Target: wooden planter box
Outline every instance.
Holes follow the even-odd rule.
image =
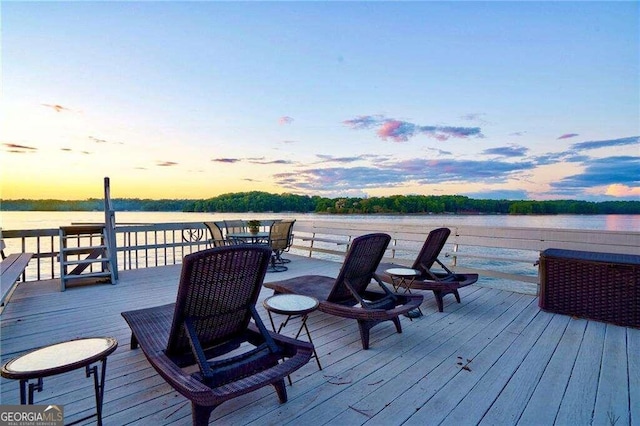
[[[540,282],[539,307],[546,311],[601,321],[623,326],[640,327],[640,256],[555,249],[547,249],[541,253],[539,266]]]

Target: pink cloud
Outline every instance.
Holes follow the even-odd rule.
[[[408,141],[409,137],[413,136],[415,132],[415,126],[410,123],[405,122],[396,120],[388,120],[378,129],[377,134],[384,140],[390,138],[397,142],[404,142]]]
[[[605,193],[608,195],[616,197],[623,197],[640,196],[640,187],[630,187],[626,185],[620,184],[613,184],[608,186]]]

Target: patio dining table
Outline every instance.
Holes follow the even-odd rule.
[[[260,232],[256,233],[246,232],[235,232],[227,235],[227,239],[237,242],[239,241],[244,243],[259,244],[263,244],[268,242],[269,236],[269,232]]]

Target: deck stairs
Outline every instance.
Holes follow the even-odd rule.
[[[60,271],[61,291],[65,291],[68,283],[72,281],[84,284],[89,283],[110,283],[115,284],[117,280],[115,262],[107,241],[104,225],[77,225],[60,227],[59,233],[60,243]]]

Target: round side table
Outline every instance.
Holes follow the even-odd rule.
[[[391,278],[394,291],[398,291],[400,287],[404,288],[404,292],[411,293],[411,287],[415,279],[422,273],[417,270],[409,268],[390,268],[385,271]],[[423,314],[419,306],[417,310],[413,310],[404,315],[412,319],[423,315]]]
[[[308,340],[313,345],[310,332],[306,323],[309,314],[317,309],[319,305],[318,300],[309,296],[290,294],[281,294],[268,297],[263,301],[263,305],[267,311],[274,332],[279,333],[288,323],[291,318],[296,317],[301,317],[301,324],[294,338],[298,338],[304,328],[306,332]],[[277,314],[286,315],[286,320],[279,326],[277,332],[272,316],[272,312]],[[322,368],[314,345],[313,353],[320,371]]]
[[[84,338],[67,341],[47,346],[34,350],[5,363],[0,370],[1,376],[10,379],[20,380],[20,404],[33,404],[34,391],[43,391],[43,378],[72,371],[84,367],[86,371],[86,378],[94,376],[94,384],[96,404],[96,413],[73,423],[77,423],[97,415],[98,425],[102,425],[102,406],[104,391],[104,383],[106,370],[107,356],[114,352],[118,345],[117,339],[110,337],[101,337],[97,338]],[[102,365],[99,374],[97,365],[91,365],[98,362]],[[36,383],[28,383],[30,380],[36,380]],[[27,398],[27,384],[29,385]]]

